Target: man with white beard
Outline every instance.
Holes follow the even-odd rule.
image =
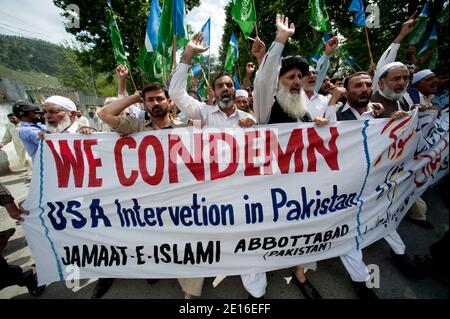
[[[386,65],[381,69],[378,84],[378,90],[373,95],[370,101],[383,104],[384,112],[379,117],[388,118],[395,112],[401,110],[408,111],[408,109],[399,102],[405,93],[408,87],[410,75],[408,68],[402,62],[393,62]]]
[[[387,118],[397,111],[401,110],[408,111],[410,107],[417,106],[419,104],[426,105],[425,100],[417,95],[417,99],[412,100],[410,95],[406,91],[414,91],[408,88],[410,77],[409,69],[403,63],[397,62],[393,62],[384,66],[380,72],[380,79],[378,83],[379,90],[372,96],[371,101],[380,103],[384,106],[384,111],[379,117]],[[427,204],[420,196],[408,212],[409,219],[423,228],[430,229],[434,227],[427,218]],[[423,70],[412,77],[417,80],[417,75],[421,73],[431,76],[435,75],[429,70]],[[404,255],[404,249],[394,249],[399,254]],[[421,278],[421,275],[417,276],[414,268],[411,272],[413,273],[412,277],[416,277]],[[413,79],[413,85],[417,83]]]
[[[45,100],[42,109],[46,122],[47,133],[78,133],[79,124],[75,121],[77,109],[75,104],[69,99],[65,97],[59,96],[51,96]]]
[[[282,51],[289,38],[295,34],[295,27],[293,23],[289,24],[288,18],[283,15],[277,14],[276,19],[277,34],[274,42],[264,57],[256,74],[254,82],[254,90],[253,94],[254,102],[254,110],[259,124],[291,123],[300,122],[314,122],[319,126],[325,126],[328,122],[325,118],[317,116],[312,118],[308,109],[308,98],[302,86],[302,77],[309,75],[309,65],[304,57],[298,56],[289,56],[282,59]],[[292,282],[299,287],[306,299],[322,299],[319,293],[306,278],[304,272],[304,268],[315,269],[315,263],[296,267],[292,277]],[[258,37],[253,46],[252,52],[256,57],[266,48]]]
[[[366,72],[360,72],[347,76],[343,83],[346,90],[345,95],[347,99],[347,103],[336,110],[336,118],[338,121],[357,120],[388,117],[396,120],[409,114],[400,108],[398,101],[405,91],[408,85],[409,79],[409,71],[401,62],[390,63],[383,67],[379,82],[378,98],[375,100],[386,102],[382,104],[369,102],[371,98],[373,99],[372,90],[372,79]],[[391,252],[394,263],[403,274],[412,279],[424,279],[424,274],[410,259],[405,253],[406,247],[396,229],[387,234],[384,238],[391,248]],[[339,256],[345,267],[352,277],[353,285],[357,293],[369,296],[371,294],[365,285],[365,281],[369,279],[369,274],[362,259],[362,252],[359,250],[344,256]]]
[[[281,56],[284,47],[288,40],[295,32],[295,27],[293,23],[289,26],[288,18],[277,14],[276,23],[277,31],[277,35],[274,42],[265,56],[255,77],[254,86],[254,108],[257,118],[259,124],[283,123],[296,122],[314,122],[321,127],[329,122],[322,117],[316,117],[312,118],[308,110],[308,99],[301,82],[302,77],[308,75],[309,71],[309,65],[304,57],[298,56],[290,56],[283,58]]]

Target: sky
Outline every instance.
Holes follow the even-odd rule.
[[[56,44],[60,44],[65,41],[73,42],[74,36],[66,32],[64,26],[64,18],[60,16],[61,10],[54,5],[52,0],[0,0],[0,34],[14,35],[42,39]],[[230,0],[201,0],[201,6],[194,9],[186,15],[187,22],[192,25],[194,32],[198,32],[211,15],[211,53],[217,55],[221,43],[221,39],[225,22],[225,14],[223,8]],[[80,15],[82,20],[82,11]]]

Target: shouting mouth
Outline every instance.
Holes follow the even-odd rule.
[[[231,94],[227,93],[225,93],[221,95],[221,99],[222,101],[227,102],[231,100]]]

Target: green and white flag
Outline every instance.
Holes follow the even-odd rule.
[[[162,59],[160,54],[156,50],[157,45],[158,41],[158,31],[161,13],[158,0],[152,0],[151,5],[147,26],[145,40],[144,45],[141,49],[138,59],[138,65],[145,74],[148,82],[156,82],[163,83],[165,79],[164,78],[162,70]]]
[[[254,28],[256,21],[256,12],[254,2],[254,0],[233,0],[232,16],[234,20],[238,23],[243,33],[246,38],[250,36]]]
[[[412,46],[416,46],[420,45],[423,41],[427,27],[428,18],[429,16],[428,3],[426,3],[423,8],[418,18],[417,19],[416,24],[410,35],[408,37],[407,41],[408,45]]]
[[[310,0],[309,4],[310,14],[310,24],[312,28],[319,32],[331,33],[332,29],[331,24],[326,8],[325,0]]]
[[[418,55],[419,58],[425,54],[426,52],[431,51],[431,57],[423,64],[425,65],[421,65],[421,69],[432,69],[436,68],[438,60],[438,38],[436,26],[433,26],[433,28],[428,39],[427,39],[422,48],[419,52]]]
[[[163,4],[161,14],[159,27],[158,32],[158,36],[157,51],[162,57],[164,72],[165,76],[170,73],[172,69],[173,57],[173,30],[172,7],[172,0],[165,0]]]
[[[117,64],[125,64],[129,69],[129,64],[125,52],[122,40],[118,26],[116,21],[116,17],[114,12],[109,1],[106,1],[107,5],[106,11],[109,17],[109,26],[111,38],[112,45],[114,54]]]
[[[234,67],[238,59],[238,42],[234,34],[235,33],[232,33],[227,53],[224,70],[232,74],[234,73]]]
[[[424,53],[437,47],[438,41],[437,35],[437,31],[436,26],[433,26],[433,28],[428,39],[426,41],[417,55],[419,57],[421,57]]]
[[[158,32],[158,38],[157,51],[161,54],[166,73],[169,74],[173,68],[174,52],[188,43],[185,22],[185,8],[184,1],[180,0],[165,0],[163,4]],[[174,39],[176,39],[176,47],[174,51]]]
[[[432,54],[430,58],[422,69],[432,69],[430,70],[436,69],[439,59],[439,55],[438,48],[436,45],[436,47],[432,49]]]
[[[139,57],[137,62],[140,69],[144,72],[146,76],[146,80],[149,82],[153,82],[164,83],[164,76],[163,71],[162,56],[157,52],[147,52],[147,50],[144,46],[140,51]]]

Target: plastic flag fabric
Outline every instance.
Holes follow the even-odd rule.
[[[360,27],[365,26],[366,21],[365,12],[365,8],[363,2],[363,0],[352,0],[352,2],[349,8],[348,9],[349,12],[354,12],[355,14],[354,23],[358,26]]]
[[[326,9],[325,0],[310,0],[309,4],[310,14],[310,24],[312,28],[319,32],[324,32],[331,33],[332,29],[330,20]]]
[[[427,27],[428,18],[429,16],[428,3],[426,3],[423,8],[418,18],[417,19],[416,24],[414,28],[409,36],[407,40],[408,45],[415,46],[421,44],[425,36],[425,34]]]
[[[238,23],[243,33],[246,38],[250,36],[253,31],[256,20],[256,12],[254,2],[253,0],[233,0],[232,15],[233,19]]]
[[[234,34],[235,33],[232,33],[228,49],[224,68],[227,72],[232,73],[234,72],[234,66],[238,59],[238,42]]]

